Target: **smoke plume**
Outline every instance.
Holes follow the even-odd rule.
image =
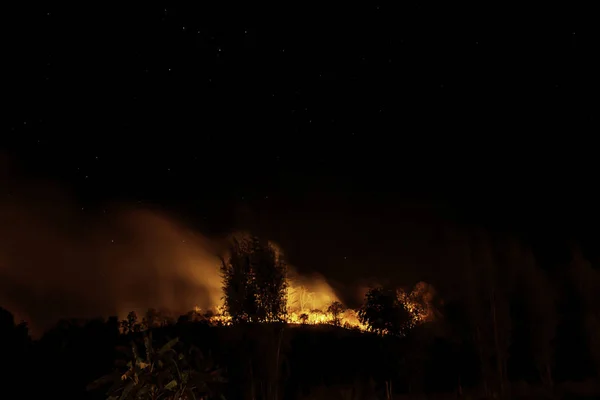
[[[121,205],[112,205],[103,210],[88,211],[67,194],[54,186],[40,182],[9,181],[4,167],[0,197],[0,305],[12,311],[18,320],[24,319],[30,322],[33,331],[38,333],[61,318],[122,315],[131,310],[141,311],[151,307],[179,312],[187,311],[196,306],[209,307],[219,303],[221,296],[221,285],[214,243],[205,237],[191,231],[167,216],[150,210]]]
[[[203,309],[214,308],[222,304],[222,288],[218,255],[222,255],[228,238],[214,240],[192,230],[168,215],[136,205],[112,204],[90,210],[80,204],[62,188],[45,182],[17,179],[8,172],[9,163],[5,162],[0,165],[1,190],[0,195],[0,305],[15,314],[17,321],[26,320],[36,336],[63,318],[89,318],[116,315],[123,319],[129,311],[136,311],[139,315],[149,308],[164,310],[176,315],[185,313],[196,307]],[[290,306],[324,309],[333,301],[338,300],[338,296],[322,275],[302,276],[290,267]],[[245,234],[237,231],[236,236]]]
[[[116,315],[123,319],[130,310],[141,314],[149,308],[164,310],[176,315],[183,314],[197,307],[204,309],[214,308],[222,304],[222,284],[219,269],[219,255],[223,254],[225,238],[214,240],[196,232],[167,214],[132,204],[110,204],[89,210],[66,191],[56,185],[38,181],[16,179],[9,169],[10,164],[0,156],[0,305],[15,314],[17,320],[29,321],[34,335],[39,335],[62,318],[89,318]],[[295,311],[324,310],[334,301],[339,301],[342,297],[322,275],[303,276],[290,266],[288,307]],[[364,288],[358,288],[357,305],[364,296]]]

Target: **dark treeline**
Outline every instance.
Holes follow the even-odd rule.
[[[480,235],[475,238],[453,237],[447,243],[463,260],[461,268],[439,273],[439,279],[431,281],[437,289],[436,318],[432,321],[407,328],[404,324],[400,335],[385,335],[382,329],[365,332],[329,325],[289,325],[270,317],[273,322],[259,323],[242,319],[232,326],[217,326],[194,311],[175,320],[151,310],[143,316],[130,315],[129,320],[61,320],[38,340],[30,339],[26,323],[16,324],[9,311],[0,310],[0,329],[4,365],[9,367],[2,376],[4,387],[23,398],[58,396],[62,398],[93,399],[108,398],[104,385],[88,391],[90,383],[118,368],[118,376],[128,372],[127,358],[132,359],[132,343],[144,362],[153,359],[165,369],[161,351],[150,352],[178,339],[172,350],[176,360],[203,373],[207,395],[224,396],[228,399],[324,399],[416,398],[423,395],[439,398],[593,398],[599,394],[598,375],[600,368],[600,297],[598,272],[576,247],[569,258],[550,268],[537,261],[532,250],[513,241],[493,240]],[[223,260],[223,271],[251,271],[257,261],[277,259],[263,253],[260,258],[240,257],[239,261]],[[381,313],[374,320],[382,326],[402,313]],[[204,364],[185,360],[196,352]],[[165,378],[158,386],[165,388],[172,378]],[[261,287],[269,296],[278,290]],[[248,292],[248,284],[237,284]]]

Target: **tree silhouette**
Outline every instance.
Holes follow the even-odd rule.
[[[153,308],[149,308],[146,312],[142,322],[142,326],[146,329],[151,329],[160,326],[162,321],[161,320],[162,316],[160,314],[157,310]]]
[[[134,311],[132,311],[128,313],[126,320],[121,321],[121,327],[124,334],[130,334],[134,332],[141,330],[141,326],[137,323],[138,319],[137,313]]]
[[[596,375],[600,376],[600,337],[598,334],[600,327],[600,292],[597,290],[600,285],[600,276],[589,261],[584,255],[580,246],[572,245],[572,259],[568,267],[568,272],[572,286],[581,305],[581,310],[583,319],[582,324],[585,330],[590,359],[596,367]]]
[[[533,255],[530,251],[524,254],[524,260],[522,268],[525,282],[523,286],[527,297],[527,315],[529,319],[529,344],[534,360],[535,366],[539,373],[541,382],[547,387],[551,388],[553,384],[552,370],[554,355],[553,343],[555,338],[558,321],[555,302],[555,294],[547,275],[537,266]]]
[[[246,241],[233,238],[229,248],[229,259],[221,257],[221,271],[223,282],[224,304],[225,310],[231,317],[234,322],[248,322],[255,318],[257,311],[257,297],[254,289],[250,258],[250,253]]]
[[[345,310],[344,306],[341,302],[337,301],[333,301],[328,307],[326,311],[332,315],[332,321],[333,325],[337,326],[341,326],[340,316]]]
[[[0,382],[6,386],[27,384],[25,369],[29,364],[26,356],[28,351],[31,340],[27,323],[23,322],[15,324],[13,314],[0,306],[0,349],[2,352],[2,357],[3,365],[7,366],[6,370],[0,378]]]
[[[250,257],[253,282],[257,295],[258,305],[258,317],[259,321],[284,321],[287,310],[287,301],[286,297],[287,291],[287,266],[281,254],[270,243],[262,242],[257,238],[253,236],[252,241],[252,253]]]
[[[14,322],[14,315],[10,312],[4,308],[0,307],[0,330],[4,331],[7,330],[13,329],[15,325]]]
[[[306,324],[308,322],[309,316],[307,313],[301,313],[299,317],[302,323],[302,324]]]
[[[386,334],[401,336],[405,335],[413,325],[414,316],[406,306],[400,299],[396,290],[390,288],[376,287],[370,289],[366,294],[364,303],[359,312],[359,318],[362,323],[368,326],[368,329],[381,335]]]
[[[256,237],[240,239],[234,238],[231,243],[228,258],[221,258],[221,271],[223,283],[225,310],[231,317],[233,322],[261,322],[284,321],[286,312],[287,266],[282,255],[269,243],[261,241]]]

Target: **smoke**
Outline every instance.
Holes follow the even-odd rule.
[[[63,318],[89,318],[116,315],[123,319],[130,310],[140,314],[149,308],[166,310],[174,314],[186,313],[196,307],[210,309],[222,304],[222,284],[219,269],[219,258],[231,238],[213,240],[191,229],[165,213],[131,204],[109,204],[89,210],[65,190],[52,183],[16,178],[7,159],[0,154],[0,305],[15,314],[16,319],[29,321],[33,334],[37,336]],[[342,298],[338,288],[334,289],[323,275],[303,276],[290,266],[289,307],[304,309],[326,309],[329,304]],[[364,296],[364,290],[358,289],[357,305]],[[248,233],[238,232],[234,236],[242,237]],[[270,243],[283,254],[277,243]]]
[[[80,204],[68,192],[57,186],[46,182],[16,179],[8,171],[9,163],[3,162],[0,166],[1,191],[0,196],[0,305],[15,314],[16,319],[29,321],[33,334],[38,335],[62,318],[89,318],[116,315],[123,319],[130,310],[140,314],[149,308],[166,310],[175,314],[188,312],[197,306],[203,309],[213,308],[223,303],[218,254],[223,254],[225,240],[213,240],[188,228],[165,213],[126,204],[112,204],[90,210]],[[292,296],[307,294],[299,300],[312,308],[325,308],[333,301],[339,300],[334,290],[322,275],[301,276],[290,266],[290,281]],[[249,233],[237,232],[233,236],[242,237]],[[283,252],[276,243],[271,243],[278,251]]]
[[[131,310],[142,311],[150,307],[180,312],[188,311],[195,306],[209,307],[219,303],[221,298],[221,284],[214,242],[192,231],[165,215],[149,210],[123,205],[113,205],[97,212],[88,212],[63,190],[42,182],[9,181],[8,176],[3,174],[0,196],[0,305],[14,313],[17,320],[24,319],[30,322],[33,331],[38,334],[61,318],[71,318],[116,315],[122,316]]]
[[[294,268],[290,267],[288,275],[289,281],[289,293],[288,306],[292,309],[303,310],[326,309],[332,302],[340,300],[332,287],[322,275],[315,273],[308,276],[303,276],[297,273]]]

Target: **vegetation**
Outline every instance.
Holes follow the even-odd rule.
[[[130,348],[121,349],[127,359],[119,359],[116,363],[119,368],[113,373],[98,379],[89,386],[87,390],[95,390],[107,384],[112,384],[107,392],[107,400],[145,399],[188,400],[203,398],[225,398],[220,394],[219,384],[226,382],[222,376],[222,371],[214,366],[210,358],[206,358],[198,348],[181,346],[178,338],[169,341],[158,350],[154,347],[151,331],[144,336],[143,352],[133,341]]]
[[[345,309],[344,305],[341,302],[337,301],[333,301],[328,307],[326,311],[332,315],[332,324],[336,326],[340,326],[341,325],[340,316]]]
[[[221,271],[223,279],[223,286],[225,310],[235,323],[244,322],[270,322],[283,321],[287,310],[286,298],[287,280],[287,266],[282,255],[278,253],[274,246],[255,237],[238,239],[234,238],[230,246],[228,258],[221,258]]]
[[[345,329],[338,323],[345,312],[343,303],[332,302],[326,310],[331,319],[322,325],[309,325],[306,313],[295,326],[284,323],[285,264],[274,248],[253,238],[233,243],[231,253],[222,263],[227,308],[235,324],[220,324],[208,314],[193,311],[175,320],[164,311],[149,309],[140,319],[133,311],[121,322],[115,316],[105,320],[63,320],[37,340],[30,339],[26,323],[16,324],[11,313],[0,308],[0,337],[3,348],[3,363],[9,371],[0,377],[6,389],[15,388],[22,393],[17,398],[44,398],[52,395],[72,399],[185,399],[218,398],[262,400],[340,398],[397,398],[400,394],[438,398],[446,397],[495,398],[576,398],[575,394],[596,399],[600,391],[598,376],[598,317],[600,308],[595,283],[600,282],[600,275],[582,255],[576,252],[561,274],[541,269],[530,252],[509,244],[492,248],[478,240],[466,248],[464,270],[435,282],[444,301],[410,295],[387,286],[370,288],[357,315],[368,331]],[[435,319],[419,320],[426,302],[437,305]]]
[[[400,297],[395,289],[379,287],[369,289],[365,297],[365,301],[359,312],[359,317],[361,322],[368,326],[368,329],[380,335],[387,334],[398,336],[404,336],[413,326],[413,322],[416,316],[409,309],[405,303],[401,301]]]

